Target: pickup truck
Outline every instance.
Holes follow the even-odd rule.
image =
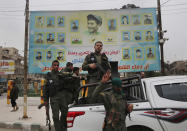
[[[187,129],[187,76],[170,76],[154,77],[141,79],[137,76],[132,78],[126,78],[122,79],[124,92],[127,94],[128,103],[132,103],[134,106],[133,112],[128,116],[126,118],[126,124],[128,131],[186,131]],[[75,103],[69,107],[69,113],[68,111],[67,121],[68,131],[102,131],[102,125],[104,120],[105,112],[104,107],[102,103],[86,103],[86,97],[83,96],[83,98],[81,98]],[[85,91],[85,86],[81,89]]]

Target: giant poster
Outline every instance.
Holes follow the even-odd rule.
[[[103,41],[103,51],[108,57],[110,61],[119,61],[119,72],[127,72],[150,71],[160,70],[160,57],[158,41],[157,21],[155,8],[140,8],[138,9],[105,10],[77,11],[31,11],[30,14],[29,49],[29,73],[45,73],[49,71],[51,66],[51,62],[56,59],[60,61],[60,67],[62,68],[66,66],[66,62],[72,62],[76,66],[81,67],[82,64],[86,55],[94,51],[94,43],[97,41]]]

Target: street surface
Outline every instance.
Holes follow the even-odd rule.
[[[0,128],[0,131],[21,131],[23,130],[15,129],[8,129]]]
[[[39,111],[38,106],[40,103],[40,97],[28,97],[27,100],[27,113],[28,119],[22,119],[23,115],[23,97],[19,97],[17,101],[16,101],[18,105],[19,108],[20,109],[15,112],[11,112],[12,108],[10,103],[8,106],[7,102],[7,98],[6,93],[3,93],[1,97],[0,95],[0,106],[1,104],[0,113],[0,123],[5,123],[9,125],[18,124],[16,123],[28,126],[31,125],[38,125],[48,128],[44,125],[46,124],[46,119],[45,108],[40,109]],[[53,124],[51,112],[51,108],[50,110],[51,124]],[[19,131],[21,130],[17,130],[7,129],[7,131]],[[2,127],[0,127],[0,131],[6,131],[5,129],[1,130]]]

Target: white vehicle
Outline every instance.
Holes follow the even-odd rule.
[[[130,115],[130,117],[126,116],[126,123],[128,131],[186,131],[187,129],[187,76],[165,76],[163,77],[156,77],[141,79],[131,79],[131,78],[123,80],[124,85],[126,89],[127,94],[128,102],[133,104],[134,106],[133,112]],[[67,119],[68,125],[68,131],[102,131],[102,124],[104,120],[105,114],[105,110],[103,104],[85,104],[82,102],[78,104],[76,104],[70,107]]]

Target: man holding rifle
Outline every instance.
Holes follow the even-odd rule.
[[[50,103],[52,111],[54,126],[56,131],[67,131],[67,125],[66,118],[68,110],[66,99],[63,91],[63,87],[64,86],[60,85],[60,80],[61,82],[59,75],[60,75],[59,68],[59,62],[58,60],[54,60],[52,63],[52,68],[51,72],[47,73],[46,80],[46,82],[44,90],[44,105],[45,105],[47,110],[45,111],[48,112],[49,110],[49,97],[50,99]],[[49,121],[49,113],[45,113],[47,114],[47,118]],[[59,112],[61,112],[61,116],[59,116]]]
[[[101,53],[103,47],[103,43],[101,41],[97,41],[94,46],[95,52],[93,52],[89,54],[86,56],[82,66],[82,68],[84,71],[88,71],[88,83],[91,84],[89,83],[94,83],[100,81],[102,77],[106,72],[109,68],[110,70],[110,65],[108,61],[108,57],[104,54],[106,53]],[[88,90],[88,97],[90,98],[95,88],[96,87],[90,87]]]

